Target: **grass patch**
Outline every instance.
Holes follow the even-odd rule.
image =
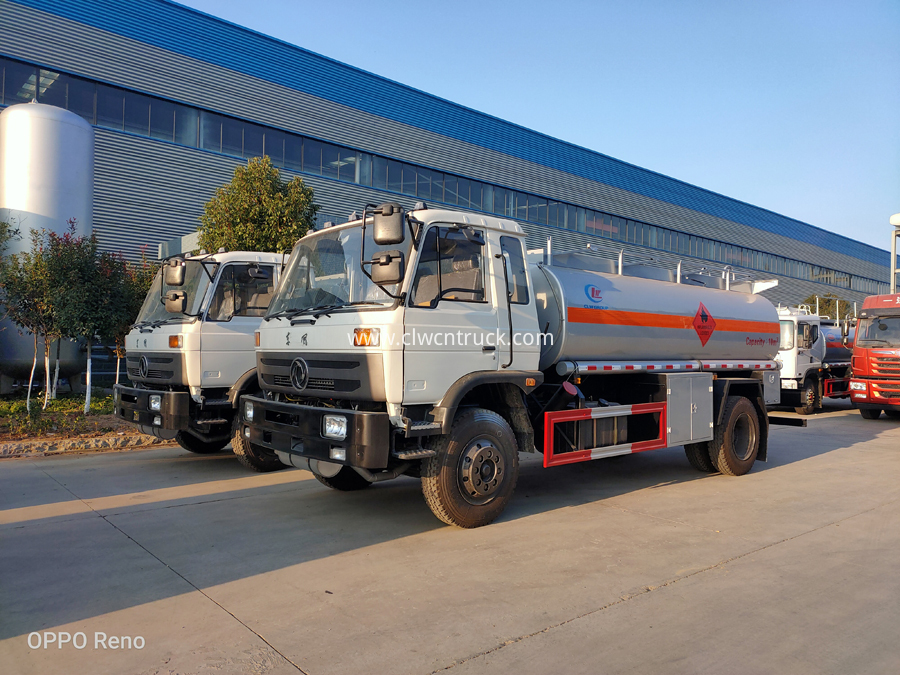
[[[46,410],[42,410],[43,396],[38,394],[32,396],[30,414],[27,409],[25,394],[20,394],[0,396],[0,439],[6,440],[53,435],[67,437],[108,433],[116,428],[113,421],[108,416],[112,415],[114,408],[112,395],[105,395],[101,389],[93,389],[89,416],[83,415],[84,403],[84,396],[79,394],[60,394],[57,399],[51,400]]]

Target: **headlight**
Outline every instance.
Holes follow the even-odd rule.
[[[161,395],[149,395],[149,409],[152,411],[161,411]]]
[[[854,390],[865,391],[866,389],[866,383],[861,381],[851,381],[849,386],[850,390]]]
[[[347,435],[347,420],[345,416],[341,415],[325,415],[323,419],[323,429],[322,433],[324,437],[337,440],[344,440]]]
[[[246,401],[244,404],[244,417],[246,421],[251,422],[253,421],[254,414],[254,410],[252,402]]]

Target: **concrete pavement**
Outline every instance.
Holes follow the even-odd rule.
[[[515,499],[497,523],[471,532],[443,526],[428,512],[415,479],[399,479],[356,493],[334,493],[297,469],[259,476],[245,472],[229,453],[201,457],[173,449],[0,461],[0,660],[6,673],[430,673],[434,672],[611,673],[900,673],[900,584],[894,571],[900,550],[900,425],[889,420],[867,421],[839,405],[811,418],[807,429],[773,427],[768,461],[740,479],[692,471],[680,448],[544,470],[536,458],[524,456]],[[29,649],[30,632],[84,632],[89,645]],[[93,648],[97,633],[144,638],[143,649]]]

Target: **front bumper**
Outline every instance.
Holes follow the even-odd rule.
[[[891,409],[900,410],[900,380],[853,379],[853,383],[862,382],[866,384],[866,390],[849,389],[850,398],[854,408],[873,409]]]
[[[297,455],[301,457],[369,469],[387,469],[390,454],[390,421],[387,413],[315,407],[283,402],[276,402],[253,396],[242,396],[239,410],[243,425],[250,430],[249,441],[274,451]],[[324,415],[344,415],[347,419],[347,437],[341,441],[325,438],[321,435]],[[331,451],[335,447],[344,448],[347,458],[341,461],[332,458]],[[253,422],[247,422],[244,411],[247,403],[253,405]]]
[[[134,388],[121,385],[114,385],[115,416],[127,422],[143,426],[169,430],[184,430],[188,428],[190,417],[190,395],[186,392],[158,391]],[[153,394],[161,397],[160,411],[149,410],[149,398]],[[160,418],[160,424],[153,424],[156,417]]]

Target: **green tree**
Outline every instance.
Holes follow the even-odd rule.
[[[298,176],[285,183],[268,156],[250,159],[247,166],[236,167],[232,182],[217,189],[215,196],[205,206],[201,221],[199,245],[209,251],[215,251],[222,247],[230,251],[242,250],[279,252],[291,249],[299,238],[313,227],[318,207],[313,201],[314,196],[312,188],[307,187]]]
[[[833,319],[840,319],[850,313],[852,313],[852,303],[834,293],[829,292],[822,295],[811,295],[804,300],[799,304],[804,304],[809,306],[814,313],[816,310],[818,298],[818,311],[820,315],[827,316]]]
[[[51,342],[60,335],[55,309],[53,286],[48,266],[48,256],[45,243],[46,233],[31,230],[31,250],[5,257],[0,270],[0,299],[9,318],[20,327],[20,333],[32,334],[34,343],[34,354],[26,398],[26,408],[30,412],[30,398],[38,356],[38,340],[43,337],[44,345],[45,379],[44,408],[49,404],[50,389],[49,359]]]
[[[126,263],[123,272],[123,292],[125,301],[120,307],[120,311],[113,321],[112,339],[114,343],[114,352],[117,359],[116,384],[119,384],[120,366],[121,360],[125,355],[125,340],[142,306],[159,266],[149,261],[143,249],[141,260],[138,264]]]
[[[123,290],[125,286],[125,261],[120,254],[99,251],[96,235],[76,236],[74,223],[70,222],[70,228],[61,235],[49,233],[51,276],[55,282],[54,303],[57,309],[57,318],[62,334],[68,337],[78,338],[86,340],[87,354],[86,390],[84,414],[89,414],[92,382],[92,369],[91,348],[95,339],[112,339],[116,329],[117,318],[125,312],[126,294]]]

